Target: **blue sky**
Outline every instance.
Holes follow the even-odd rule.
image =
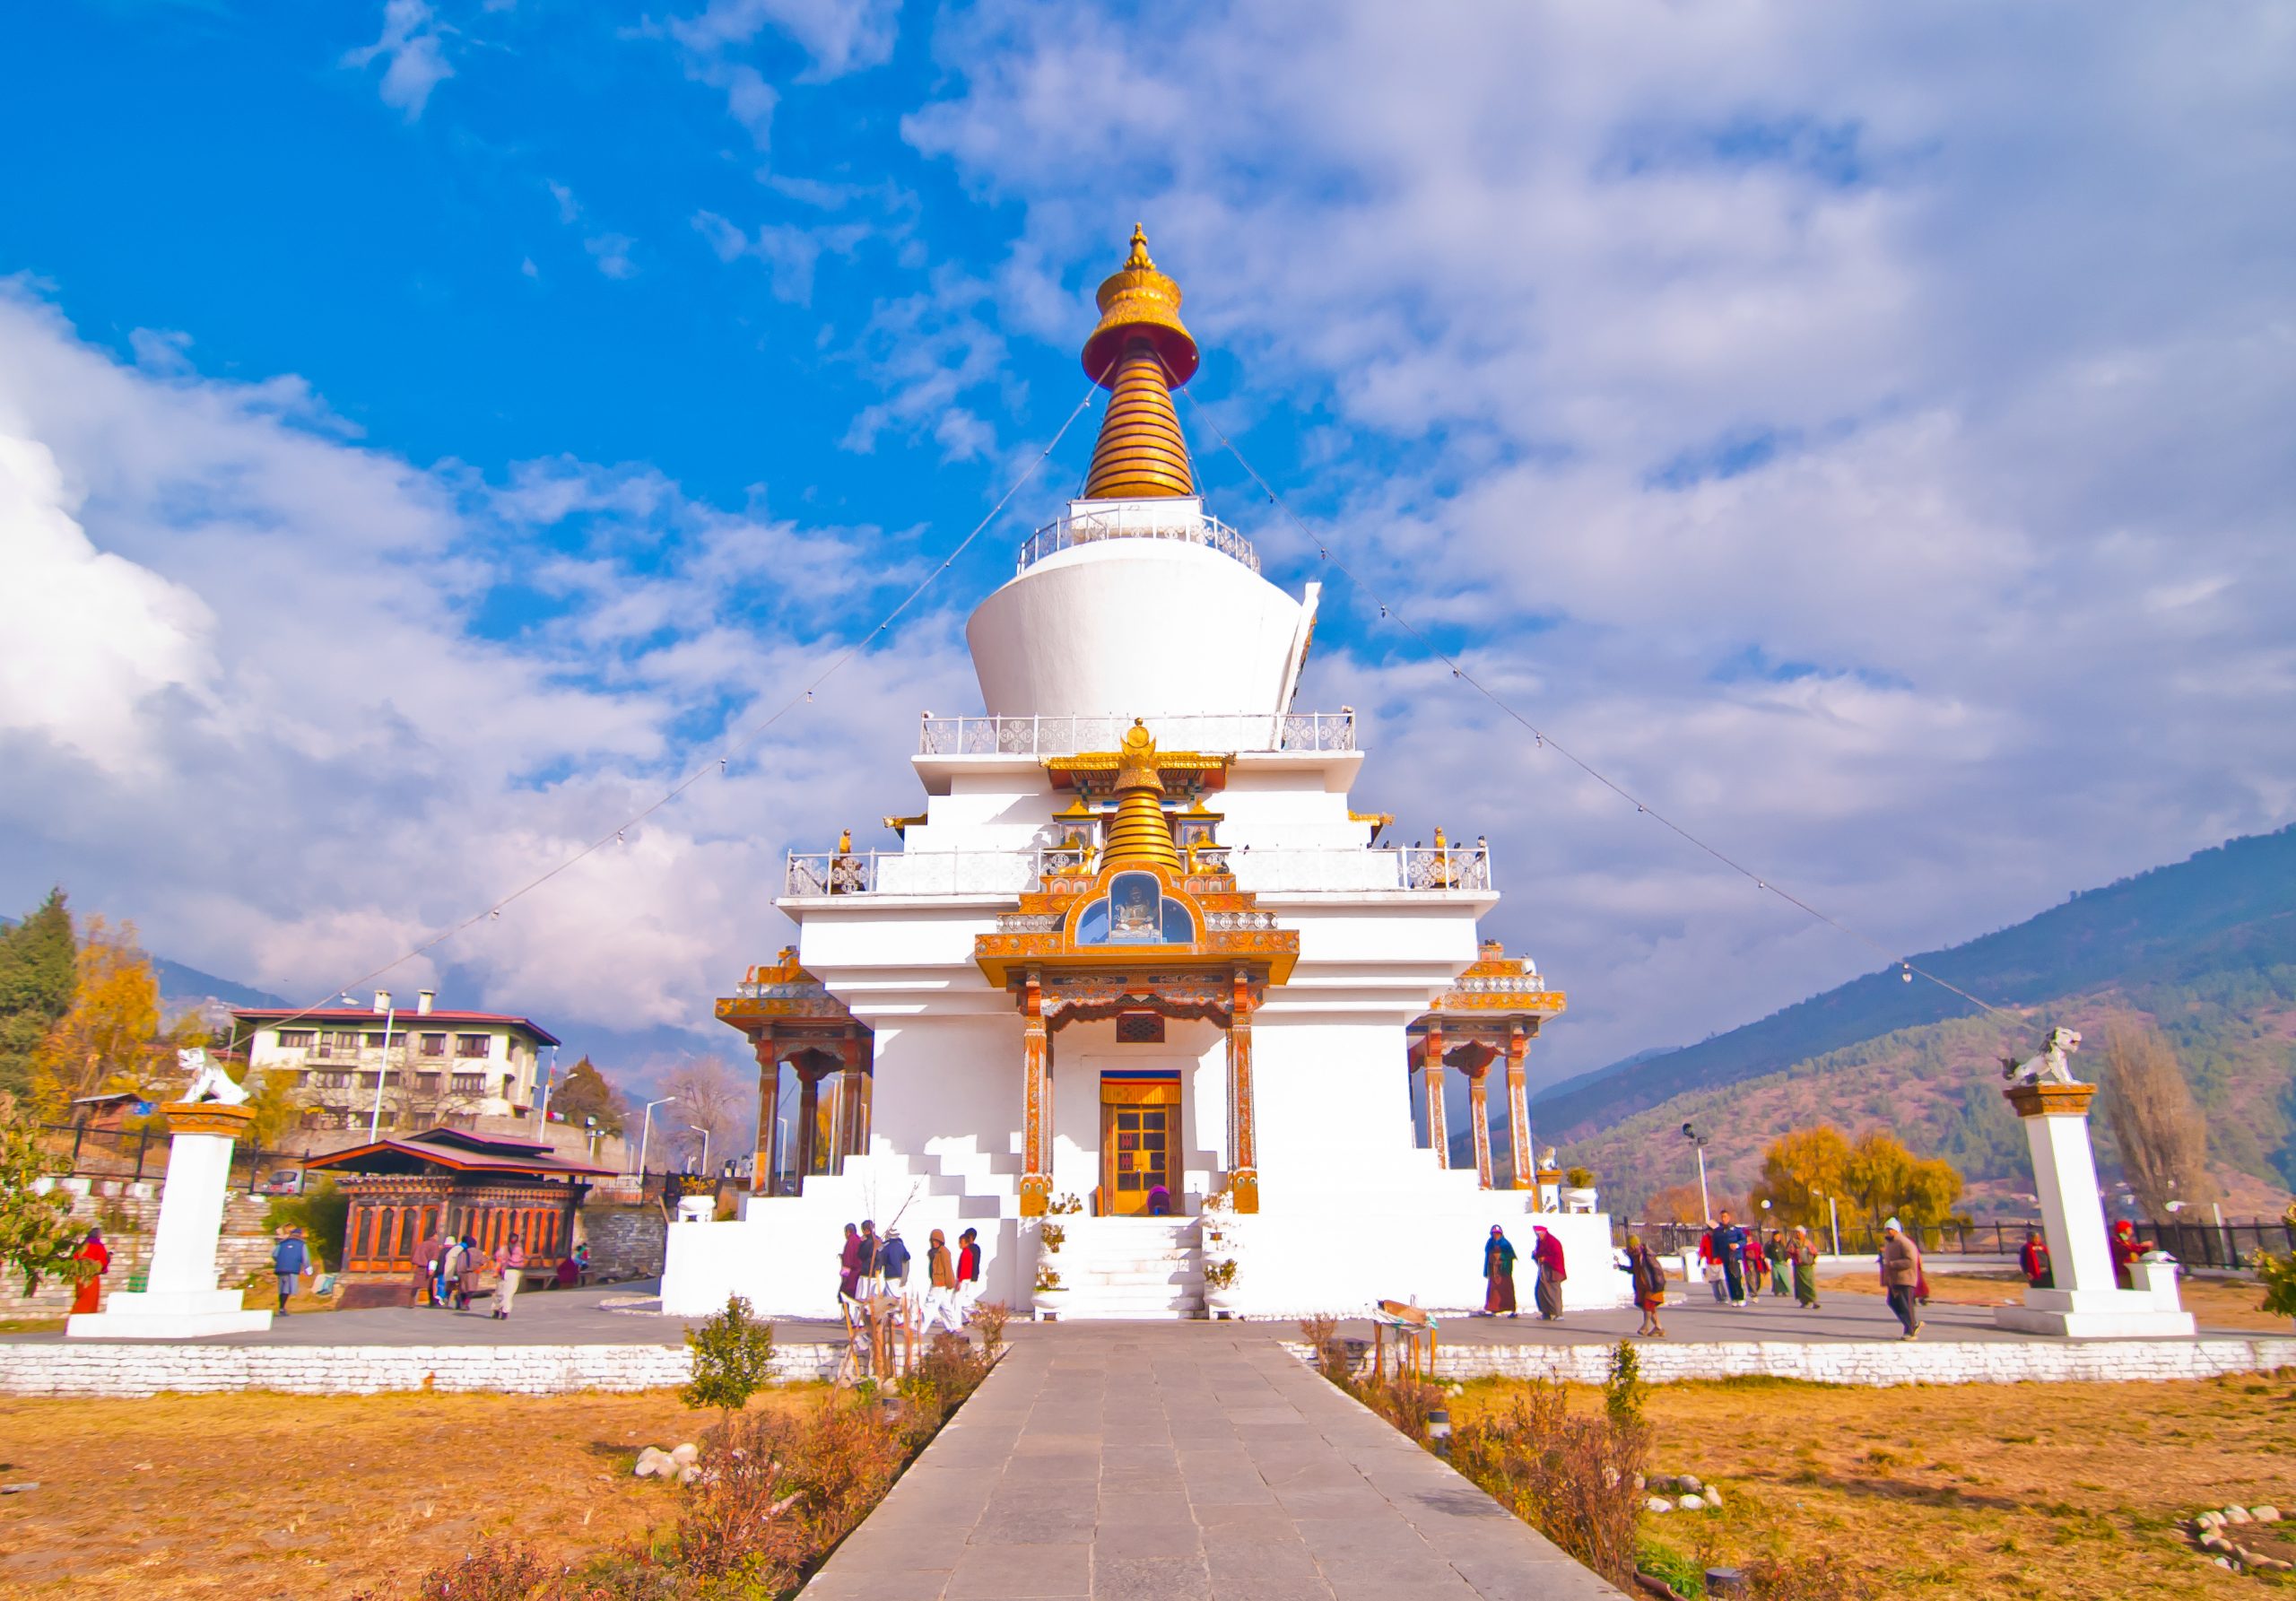
[[[0,602],[0,900],[21,909],[56,879],[179,959],[300,996],[349,980],[626,814],[860,634],[974,523],[1084,391],[1074,352],[1134,220],[1184,286],[1207,361],[1193,388],[1351,563],[1556,734],[1737,854],[1900,949],[1952,941],[2296,811],[2291,294],[2296,48],[2274,7],[2097,14],[2039,4],[1932,15],[1751,4],[1436,12],[1255,0],[1196,9],[705,0],[655,10],[399,0],[329,7],[117,4],[44,8],[18,20],[0,65],[0,134],[16,152],[0,232],[0,536],[18,582]],[[634,1069],[654,1053],[710,1047],[707,999],[787,935],[768,903],[779,851],[910,806],[910,718],[976,706],[961,622],[1083,471],[1092,419],[902,627],[727,774],[522,907],[393,978],[532,1013]],[[1371,714],[1361,804],[1494,842],[1507,900],[1493,925],[1574,994],[1542,1065],[1563,1072],[1732,1025],[1871,966],[1869,953],[1761,900],[1534,748],[1338,582],[1302,698]],[[1198,436],[1213,509],[1253,535],[1278,582],[1331,576]]]

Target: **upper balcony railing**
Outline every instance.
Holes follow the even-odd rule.
[[[1023,717],[936,717],[927,714],[921,718],[919,753],[927,756],[987,755],[1044,757],[1118,750],[1133,720],[1130,717],[1027,716]],[[1352,708],[1336,712],[1190,714],[1143,718],[1162,749],[1231,752],[1354,752],[1355,715]]]
[[[1130,502],[1118,509],[1080,513],[1062,518],[1036,530],[1020,547],[1015,570],[1023,573],[1041,560],[1073,546],[1111,538],[1143,538],[1173,540],[1206,545],[1235,559],[1257,573],[1260,571],[1259,559],[1251,543],[1234,529],[1201,511],[1181,511],[1177,504],[1168,519],[1144,509],[1150,503]]]
[[[1084,855],[1071,847],[1014,851],[864,851],[788,853],[784,892],[791,896],[1019,894],[1033,886],[1045,873],[1088,871]],[[1218,846],[1197,853],[1206,866],[1226,866],[1242,890],[1264,892],[1488,892],[1493,883],[1486,845],[1376,848],[1322,848],[1255,849]]]

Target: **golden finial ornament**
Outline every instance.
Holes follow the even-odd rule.
[[[1188,497],[1196,493],[1187,446],[1172,405],[1170,390],[1187,382],[1200,364],[1197,346],[1178,316],[1183,293],[1174,281],[1157,268],[1148,252],[1144,231],[1136,223],[1126,265],[1101,283],[1095,298],[1102,318],[1083,347],[1083,363],[1089,376],[1111,392],[1083,496],[1089,500]]]
[[[1119,800],[1109,827],[1102,858],[1104,866],[1121,865],[1158,865],[1177,874],[1183,869],[1161,803],[1163,789],[1154,739],[1142,721],[1136,720],[1122,741],[1114,789]]]

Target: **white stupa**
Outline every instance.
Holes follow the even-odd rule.
[[[1362,757],[1353,713],[1294,707],[1315,622],[1316,586],[1296,599],[1263,577],[1249,543],[1205,512],[1170,399],[1198,361],[1171,283],[1135,232],[1128,263],[1103,284],[1084,366],[1112,392],[1083,498],[1022,547],[1017,575],[982,602],[967,627],[986,715],[924,718],[914,766],[926,799],[919,814],[886,819],[900,848],[790,854],[779,906],[800,926],[799,941],[717,1007],[755,1044],[764,1099],[753,1187],[738,1222],[674,1224],[663,1284],[665,1311],[704,1313],[737,1291],[767,1313],[833,1316],[842,1224],[896,1225],[921,1259],[930,1230],[980,1231],[988,1298],[1031,1304],[1040,1218],[1059,1215],[1063,1317],[1198,1315],[1206,1264],[1237,1263],[1234,1285],[1213,1299],[1246,1316],[1357,1310],[1383,1297],[1442,1309],[1480,1305],[1482,1242],[1498,1222],[1527,1256],[1532,1212],[1565,1243],[1570,1306],[1622,1304],[1606,1216],[1554,1211],[1558,1190],[1532,1156],[1523,1073],[1529,1040],[1565,1003],[1529,963],[1479,939],[1478,922],[1499,901],[1484,846],[1382,844],[1389,819],[1349,806]],[[1449,1166],[1440,1084],[1454,1071],[1468,1077],[1474,1112],[1474,1165]],[[1503,1101],[1512,1188],[1494,1188],[1485,1086]]]

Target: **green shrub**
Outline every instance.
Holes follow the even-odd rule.
[[[693,1379],[678,1392],[690,1408],[714,1407],[727,1414],[743,1410],[752,1395],[770,1379],[773,1332],[770,1323],[756,1321],[750,1303],[739,1295],[730,1296],[726,1310],[688,1330],[684,1339],[693,1356]]]
[[[266,1208],[266,1224],[274,1234],[290,1226],[301,1227],[316,1270],[341,1270],[350,1202],[331,1175],[311,1175],[302,1195],[273,1198]]]
[[[2259,1310],[2273,1315],[2296,1318],[2296,1252],[2283,1256],[2259,1252],[2254,1259],[2254,1267],[2265,1292]]]

